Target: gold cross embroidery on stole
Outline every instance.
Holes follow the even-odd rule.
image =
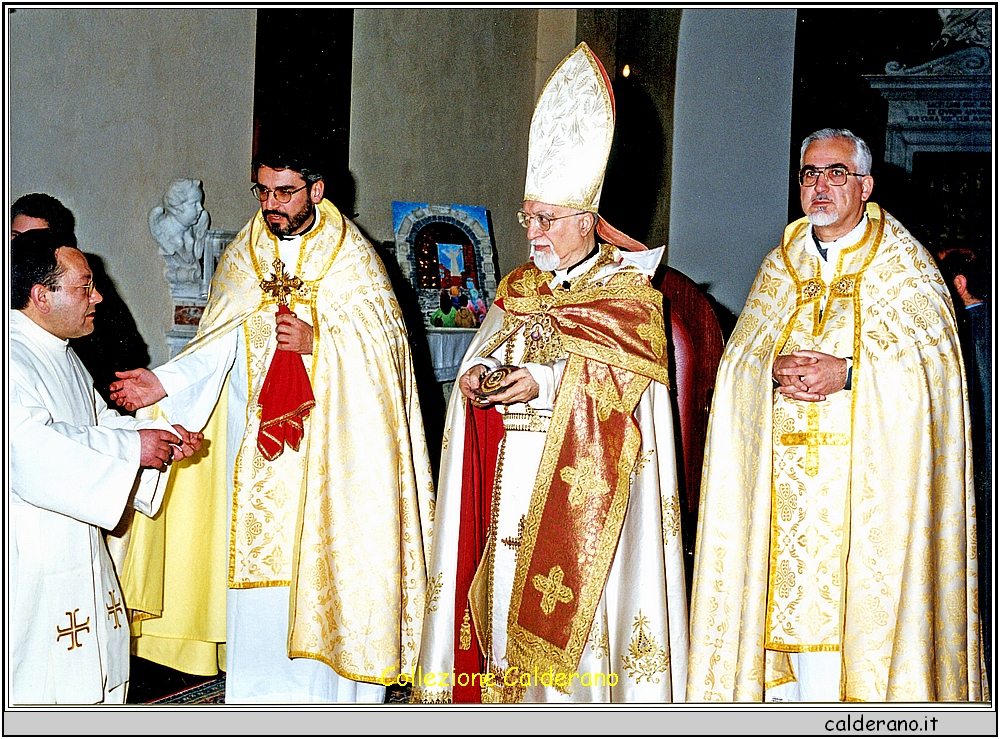
[[[820,409],[815,403],[810,403],[807,410],[807,430],[802,432],[783,433],[780,438],[781,445],[791,446],[806,445],[805,474],[814,478],[819,473],[819,449],[820,445],[833,446],[845,446],[849,444],[848,434],[819,431]]]
[[[69,652],[75,648],[82,648],[82,644],[79,641],[79,632],[84,631],[89,632],[89,616],[83,624],[77,624],[76,618],[79,608],[65,613],[70,619],[70,624],[67,628],[62,628],[57,625],[57,643],[63,636],[70,636],[70,646],[67,648]]]
[[[114,629],[120,628],[119,613],[124,615],[124,613],[121,601],[117,599],[114,591],[107,591],[111,599],[111,603],[106,605],[108,621],[113,617],[114,619]]]
[[[540,606],[543,613],[549,616],[554,610],[557,602],[568,603],[573,599],[573,594],[571,589],[563,584],[564,572],[557,564],[551,568],[548,576],[535,575],[532,580],[534,587],[543,595]]]

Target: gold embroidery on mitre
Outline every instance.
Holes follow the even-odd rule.
[[[638,326],[637,331],[638,336],[650,345],[653,356],[658,357],[662,357],[666,344],[664,321],[662,314],[655,310],[650,311],[650,319],[648,323]]]
[[[557,602],[566,603],[570,602],[573,598],[572,590],[567,586],[563,585],[564,572],[560,566],[556,565],[551,568],[548,576],[536,575],[532,577],[532,585],[543,595],[540,606],[542,612],[546,615],[550,615],[554,610]]]
[[[469,607],[467,606],[464,612],[462,624],[460,628],[460,650],[466,651],[471,648],[471,620]]]
[[[848,435],[843,433],[819,432],[820,410],[816,404],[810,404],[807,410],[807,431],[801,432],[783,433],[780,438],[780,443],[785,446],[806,446],[805,473],[811,477],[815,477],[819,471],[819,449],[820,445],[831,446],[847,446],[850,441]]]
[[[643,616],[640,608],[632,626],[633,636],[629,644],[629,655],[622,655],[622,665],[637,684],[644,680],[653,683],[660,683],[660,678],[657,673],[666,672],[669,665],[669,658],[665,650],[660,645],[649,631],[649,621],[647,617]]]
[[[596,465],[592,458],[583,458],[577,467],[569,466],[563,467],[560,471],[560,478],[571,487],[568,496],[569,503],[576,508],[593,496],[600,498],[604,496],[609,492],[610,488],[607,482],[597,474]]]

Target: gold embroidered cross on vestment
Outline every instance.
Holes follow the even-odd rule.
[[[566,603],[570,602],[573,598],[572,590],[563,584],[564,572],[557,564],[551,568],[548,576],[535,575],[532,580],[534,588],[543,594],[540,606],[543,613],[547,615],[551,614],[554,610],[557,602]]]
[[[845,446],[849,444],[848,434],[819,431],[820,409],[816,404],[810,403],[807,410],[807,430],[803,432],[794,432],[781,434],[780,443],[786,446],[793,446],[802,445],[806,446],[805,470],[806,476],[815,477],[819,472],[819,449],[820,445],[835,446]]]
[[[522,515],[518,523],[517,536],[515,537],[506,537],[501,540],[503,544],[515,550],[520,547],[526,520],[525,516]]]
[[[82,644],[79,641],[79,632],[84,631],[89,632],[89,616],[84,623],[80,624],[76,623],[76,616],[79,610],[78,608],[70,612],[66,612],[66,615],[70,617],[70,624],[67,628],[62,628],[57,625],[57,643],[63,636],[70,636],[70,644],[67,650],[70,651],[76,648],[82,648]]]
[[[262,290],[276,300],[279,305],[288,305],[288,296],[294,291],[301,291],[305,284],[299,276],[290,276],[285,270],[284,263],[279,257],[273,261],[273,272],[270,277],[260,281],[260,286]]]
[[[120,628],[119,614],[125,615],[124,613],[121,601],[117,599],[114,591],[107,591],[111,599],[111,603],[106,605],[108,619],[114,618],[114,629]]]

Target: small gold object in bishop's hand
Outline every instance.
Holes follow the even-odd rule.
[[[510,365],[502,365],[494,369],[483,374],[480,378],[480,386],[477,394],[480,398],[484,399],[503,391],[510,387],[513,383],[506,383],[508,376],[520,368]]]

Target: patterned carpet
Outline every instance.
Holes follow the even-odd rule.
[[[225,675],[196,686],[184,689],[158,699],[149,701],[149,705],[171,704],[176,705],[201,705],[224,704],[225,690]]]
[[[186,688],[156,700],[149,701],[146,705],[220,705],[225,703],[225,676],[223,675],[193,687]],[[410,689],[394,685],[387,688],[385,702],[387,704],[408,704]]]

